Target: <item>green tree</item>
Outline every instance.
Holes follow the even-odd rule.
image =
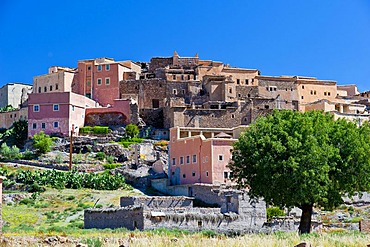
[[[138,126],[137,126],[134,124],[129,124],[125,127],[126,133],[126,134],[129,138],[133,138],[137,136],[139,134],[139,130]]]
[[[12,128],[12,135],[14,143],[17,147],[21,148],[24,144],[27,139],[28,135],[28,122],[25,120],[21,120],[14,122]]]
[[[45,153],[50,152],[54,144],[52,138],[48,135],[47,135],[42,131],[38,132],[40,133],[34,135],[33,138],[33,147],[36,149],[37,153],[41,154]]]
[[[248,188],[252,199],[264,198],[267,204],[280,207],[291,207],[296,206],[302,209],[302,214],[299,229],[299,233],[309,233],[311,228],[311,220],[313,205],[320,206],[330,210],[343,203],[342,196],[347,194],[351,196],[356,192],[367,191],[370,186],[370,128],[368,123],[359,127],[354,123],[342,119],[335,121],[332,115],[316,111],[303,113],[290,111],[275,111],[270,115],[260,118],[245,131],[234,145],[232,160],[229,165],[235,180],[241,188]]]

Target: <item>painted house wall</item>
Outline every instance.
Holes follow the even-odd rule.
[[[28,106],[28,133],[30,138],[36,133],[43,131],[47,134],[60,134],[68,136],[73,124],[78,127],[83,126],[86,107],[91,107],[95,106],[95,102],[81,95],[79,95],[69,92],[53,92],[55,93],[41,94],[30,94]],[[58,105],[60,109],[55,110],[53,105]],[[39,111],[35,111],[35,106],[38,106]],[[54,122],[58,122],[58,126],[54,126]]]
[[[21,109],[13,111],[8,112],[4,112],[0,113],[0,128],[4,128],[9,129],[13,124],[15,122],[19,120],[27,120],[28,116],[28,108],[21,108]]]
[[[56,71],[50,70],[48,74],[33,77],[33,89],[32,93],[44,93],[63,92],[67,92],[71,91],[71,87],[75,76],[75,73],[71,71],[66,71],[62,70]]]
[[[170,128],[169,174],[171,185],[176,185],[200,183],[218,184],[226,182],[230,184],[229,175],[230,170],[226,168],[231,156],[232,143],[236,140],[232,139],[215,138],[213,134],[207,139],[201,131],[197,132],[195,127],[192,133],[189,132],[187,137],[185,131],[180,134],[180,127]],[[227,179],[224,178],[224,171],[228,172]],[[219,154],[223,157],[222,161],[219,160]],[[208,136],[211,133],[204,133]]]

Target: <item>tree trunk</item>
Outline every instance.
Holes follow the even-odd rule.
[[[302,213],[299,228],[299,234],[301,234],[310,233],[311,229],[311,218],[312,214],[313,204],[304,204],[300,207],[302,211]]]

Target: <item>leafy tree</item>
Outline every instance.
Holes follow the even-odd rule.
[[[47,135],[42,131],[38,132],[40,133],[34,135],[33,138],[33,146],[39,154],[50,152],[54,144],[52,138],[48,135]]]
[[[126,133],[126,135],[130,137],[128,138],[133,138],[137,136],[139,134],[139,130],[138,126],[137,126],[134,124],[129,124],[125,127]]]
[[[17,109],[12,106],[13,105],[8,104],[8,105],[1,108],[0,107],[0,112],[7,112],[16,110]]]
[[[323,207],[330,210],[343,203],[342,196],[346,194],[351,196],[356,192],[367,191],[370,186],[370,127],[368,123],[358,127],[355,123],[340,119],[335,122],[332,114],[315,111],[303,113],[290,111],[275,111],[270,115],[260,118],[245,131],[234,145],[233,157],[229,166],[232,171],[233,177],[240,187],[249,188],[249,192],[252,199],[263,197],[267,204],[282,207],[291,207],[296,206],[302,209],[302,214],[299,229],[300,233],[310,233],[312,210],[314,205]]]
[[[22,147],[27,139],[28,135],[28,122],[25,120],[21,120],[14,122],[12,128],[12,135],[14,142],[14,144],[18,147]]]

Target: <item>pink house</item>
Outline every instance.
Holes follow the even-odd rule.
[[[120,81],[124,79],[125,73],[132,72],[136,72],[137,80],[141,71],[140,66],[130,61],[114,61],[114,59],[108,58],[99,58],[95,59],[85,60],[78,61],[78,66],[75,78],[72,84],[72,91],[78,94],[83,95],[96,101],[103,106],[113,105],[115,99],[119,99],[120,97],[119,93]]]
[[[81,95],[70,92],[50,92],[48,93],[34,93],[29,95],[28,110],[28,134],[30,138],[36,133],[43,131],[47,134],[60,134],[68,137],[73,124],[77,128],[84,125],[85,115],[85,108],[98,106],[96,102]],[[78,129],[74,130],[78,133]]]
[[[178,185],[199,183],[216,184],[231,184],[230,177],[230,170],[227,166],[231,158],[232,145],[246,127],[245,125],[230,129],[218,128],[204,128],[176,127],[170,129],[170,138],[169,165],[168,172],[171,185]]]

